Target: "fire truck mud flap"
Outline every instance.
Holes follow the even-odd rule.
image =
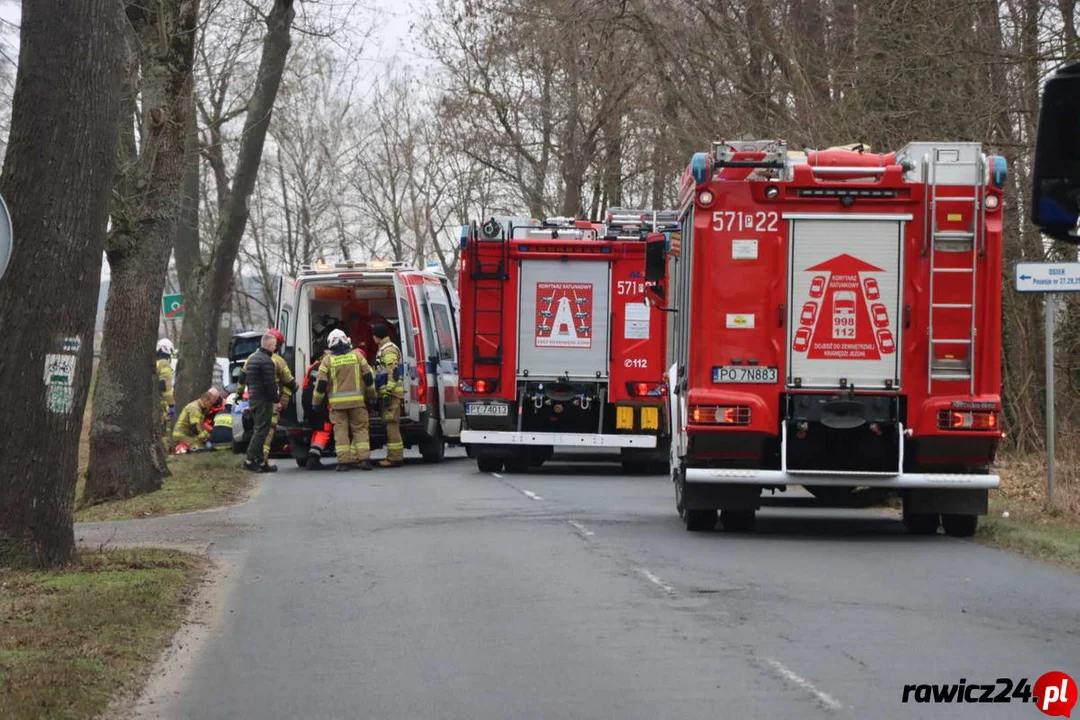
[[[657,437],[649,435],[629,435],[556,433],[550,432],[527,432],[464,430],[461,436],[461,442],[472,444],[548,446],[561,447],[640,448],[657,448]]]

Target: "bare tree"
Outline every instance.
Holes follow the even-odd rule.
[[[186,284],[189,289],[185,304],[185,319],[181,336],[177,394],[178,403],[195,397],[210,380],[218,339],[218,325],[224,305],[232,289],[234,266],[249,216],[249,199],[254,189],[273,108],[291,44],[291,30],[294,17],[293,0],[275,0],[265,19],[266,29],[255,87],[246,107],[246,117],[235,172],[230,180],[223,170],[223,161],[214,167],[220,217],[212,239],[212,248],[206,260],[196,264]],[[190,248],[185,248],[188,257],[195,257]],[[177,241],[191,242],[186,234]]]
[[[158,410],[153,350],[158,326],[158,307],[181,211],[185,150],[193,88],[192,68],[198,17],[198,0],[143,0],[126,5],[135,47],[119,141],[120,166],[111,206],[111,225],[106,249],[111,275],[90,437],[90,460],[84,502],[93,503],[157,490],[168,471],[156,421]],[[137,118],[139,129],[138,144],[133,127]]]
[[[57,565],[71,560],[75,553],[72,513],[80,429],[92,370],[94,317],[107,218],[109,190],[115,164],[125,54],[123,6],[113,0],[91,0],[70,4],[44,0],[24,0],[18,73],[11,115],[11,129],[0,186],[0,191],[9,204],[17,244],[7,273],[0,283],[0,334],[18,351],[0,354],[0,389],[11,417],[18,419],[19,442],[0,454],[0,565]]]

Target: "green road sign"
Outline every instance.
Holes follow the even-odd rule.
[[[184,307],[181,294],[165,294],[162,298],[162,308],[165,319],[175,319],[182,318],[184,313]]]

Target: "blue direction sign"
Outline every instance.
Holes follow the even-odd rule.
[[[1015,267],[1015,287],[1017,292],[1026,293],[1045,293],[1080,292],[1080,262],[1059,262],[1057,263],[1017,263]]]

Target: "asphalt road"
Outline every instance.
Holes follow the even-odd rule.
[[[235,561],[207,640],[170,693],[154,699],[152,716],[166,718],[463,718],[1042,718],[1031,704],[929,705],[901,702],[904,684],[993,683],[997,678],[1034,679],[1052,669],[1080,676],[1080,577],[964,540],[906,536],[898,521],[873,512],[768,508],[752,534],[688,534],[674,512],[672,487],[664,477],[624,477],[613,467],[550,464],[530,475],[485,475],[459,453],[445,464],[366,473],[303,473],[281,461],[282,471],[265,478],[259,495],[230,515],[243,532],[219,533],[210,550]]]

